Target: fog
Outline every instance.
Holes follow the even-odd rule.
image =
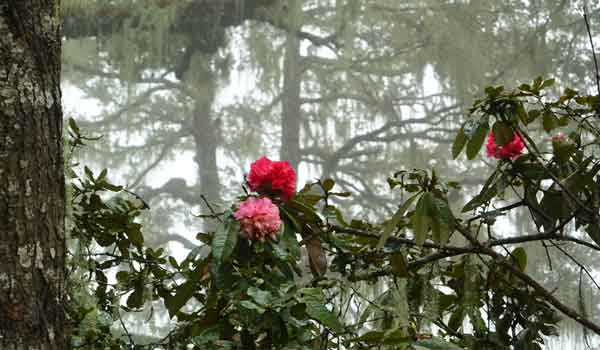
[[[286,2],[241,0],[186,2],[178,5],[171,1],[90,1],[64,0],[65,31],[62,83],[65,117],[77,120],[84,133],[103,137],[77,154],[77,161],[96,170],[108,168],[110,179],[145,198],[151,209],[144,217],[146,239],[153,245],[166,247],[178,257],[199,244],[194,235],[211,227],[194,216],[207,210],[201,194],[217,206],[238,195],[250,162],[264,155],[289,161],[299,171],[299,187],[316,178],[333,178],[340,191],[351,191],[354,196],[339,201],[347,216],[379,221],[392,215],[399,202],[385,180],[398,169],[433,168],[445,179],[463,181],[465,191],[450,194],[457,209],[480,188],[495,163],[484,156],[472,162],[462,158],[452,160],[450,146],[471,105],[487,85],[516,86],[540,76],[556,78],[558,90],[566,86],[592,92],[594,75],[588,38],[582,15],[583,1],[523,0],[492,1],[410,0],[290,0]],[[549,249],[554,263],[551,271],[543,247],[532,244],[528,272],[572,306],[577,307],[579,270],[559,252]],[[581,328],[564,321],[561,336],[548,342],[547,349],[582,349],[587,347]],[[145,323],[150,311],[126,319],[138,334],[163,334],[169,326],[165,315]],[[535,229],[524,215],[516,214],[497,220],[498,232],[513,235]],[[583,288],[588,317],[598,322],[598,289],[586,280]],[[600,5],[589,3],[592,33],[600,33]],[[579,256],[594,271],[598,271],[594,257]]]

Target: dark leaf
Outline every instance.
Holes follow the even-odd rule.
[[[195,291],[195,287],[193,281],[188,281],[178,286],[175,290],[175,294],[165,299],[165,306],[169,313],[170,317],[175,316],[180,309],[193,297]]]

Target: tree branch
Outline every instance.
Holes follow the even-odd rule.
[[[470,231],[461,225],[457,225],[457,229],[471,244],[479,249],[481,253],[489,256],[493,258],[495,262],[503,266],[519,279],[531,287],[540,294],[553,306],[567,316],[579,323],[586,328],[600,335],[600,325],[598,325],[589,320],[570,307],[564,304],[559,300],[549,291],[528,275],[522,271],[513,264],[506,260],[505,257],[488,247],[479,242],[470,232]]]

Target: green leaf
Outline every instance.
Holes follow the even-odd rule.
[[[392,271],[396,276],[400,277],[405,278],[409,277],[408,262],[405,256],[401,253],[397,252],[397,253],[392,254],[391,261],[391,265]]]
[[[527,255],[525,249],[522,247],[516,247],[511,253],[511,257],[516,264],[519,269],[524,272],[526,268],[527,264]]]
[[[513,138],[513,131],[509,124],[502,121],[498,121],[493,124],[492,130],[495,142],[499,145],[503,146],[509,143]]]
[[[452,148],[452,153],[453,159],[456,159],[461,152],[468,140],[468,138],[463,129],[461,128],[456,137],[453,143]]]
[[[299,290],[300,296],[299,301],[306,304],[306,312],[309,316],[311,318],[317,321],[331,330],[335,333],[340,333],[343,328],[337,316],[326,308],[324,295],[321,289],[315,288],[304,288]]]
[[[80,136],[80,129],[76,122],[73,118],[69,118],[68,120],[68,124],[70,129],[76,136]]]
[[[498,194],[498,183],[500,180],[502,174],[498,171],[494,171],[487,180],[479,194],[466,203],[462,210],[463,213],[473,210],[478,207],[486,203],[493,198]]]
[[[534,109],[536,110],[531,110],[526,114],[528,114],[528,118],[526,123],[525,123],[526,125],[534,121],[539,117],[541,113],[540,110]]]
[[[416,244],[421,247],[426,239],[426,235],[430,228],[432,223],[432,214],[434,214],[434,198],[432,192],[425,192],[419,199],[415,211],[412,216],[411,220],[413,225],[413,228]]]
[[[119,284],[123,286],[126,286],[129,280],[130,273],[126,271],[120,271],[116,273],[116,278]]]
[[[434,198],[433,202],[435,211],[431,216],[433,220],[432,221],[432,226],[433,238],[435,242],[441,245],[445,245],[448,242],[450,234],[451,234],[454,228],[454,217],[448,204],[445,200],[438,198]]]
[[[553,142],[552,144],[553,148],[553,152],[557,160],[561,163],[566,163],[577,150],[576,145],[570,142],[566,141],[564,142]]]
[[[87,166],[84,166],[84,172],[86,176],[90,181],[94,182],[94,178],[93,173]]]
[[[259,305],[249,300],[243,300],[239,302],[240,305],[245,308],[250,310],[254,310],[258,312],[259,314],[263,314],[266,310],[266,309]]]
[[[461,326],[462,328],[464,318],[466,314],[466,312],[465,307],[461,306],[459,306],[452,314],[448,323],[448,325],[452,330],[456,332]]]
[[[590,224],[586,227],[586,231],[590,237],[596,244],[600,245],[600,226],[594,224]]]
[[[479,151],[484,143],[489,129],[488,123],[480,121],[478,126],[475,132],[468,142],[467,145],[467,158],[470,160],[475,158],[479,152]]]
[[[126,234],[130,242],[134,245],[139,248],[142,248],[144,243],[144,239],[143,235],[141,231],[141,225],[139,224],[132,224],[130,226],[126,232]]]
[[[302,196],[297,196],[292,199],[286,203],[288,214],[298,214],[295,218],[296,220],[300,219],[300,215],[302,215],[302,220],[313,223],[320,223],[323,221],[319,215],[315,210],[313,206],[308,205],[300,200],[304,195]]]
[[[542,124],[544,130],[548,133],[559,126],[559,123],[558,119],[553,113],[549,111],[545,111],[543,115]]]
[[[381,331],[371,331],[362,335],[362,336],[351,339],[351,341],[356,342],[376,343],[380,343],[382,342],[385,335],[385,333]]]
[[[385,243],[395,229],[406,212],[411,205],[420,194],[415,194],[405,201],[399,208],[393,216],[391,220],[385,225],[378,243],[376,249],[382,249]]]
[[[171,318],[176,315],[179,310],[193,297],[195,291],[195,287],[193,281],[188,281],[178,286],[175,290],[175,295],[165,298],[165,306],[167,309]]]
[[[134,290],[129,296],[127,299],[126,303],[129,308],[139,308],[143,306],[144,302],[144,289],[143,282],[137,281],[136,286]]]
[[[252,297],[255,303],[262,306],[267,306],[271,305],[273,301],[273,297],[271,293],[252,286],[248,288],[247,292],[248,296]]]
[[[287,220],[284,220],[283,232],[281,236],[281,240],[290,253],[296,261],[300,256],[300,248],[293,225],[292,223]]]
[[[552,189],[548,189],[544,194],[540,204],[540,208],[545,215],[544,230],[550,230],[554,228],[557,221],[568,218],[572,210],[570,209],[569,202],[570,198],[564,195],[562,191]]]
[[[529,117],[528,113],[524,107],[522,103],[518,102],[516,105],[516,111],[520,121],[525,125],[527,125],[529,122]]]
[[[240,226],[239,222],[230,217],[226,217],[225,221],[220,224],[215,233],[212,243],[212,251],[213,257],[217,264],[226,260],[232,253],[237,243]]]
[[[433,339],[421,340],[416,342],[411,345],[414,347],[418,347],[423,349],[438,350],[462,350],[463,348],[439,338],[431,338]]]
[[[553,86],[555,82],[555,79],[550,79],[546,80],[541,84],[540,89],[542,89]]]
[[[169,255],[168,260],[172,267],[176,268],[174,269],[179,269],[179,264],[178,264],[176,259],[174,257],[170,256]]]

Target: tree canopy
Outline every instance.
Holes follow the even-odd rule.
[[[216,1],[65,1],[65,37],[63,86],[96,103],[95,113],[86,113],[73,106],[67,113],[76,120],[71,127],[75,144],[86,143],[77,160],[91,166],[73,190],[74,235],[79,239],[73,260],[80,278],[93,278],[99,287],[93,297],[80,286],[88,307],[79,310],[78,321],[94,317],[97,334],[76,336],[116,346],[139,342],[131,333],[104,339],[99,330],[135,328],[137,317],[120,318],[122,312],[167,308],[157,316],[169,337],[144,343],[231,347],[306,346],[360,348],[378,344],[420,347],[509,348],[541,343],[542,336],[555,334],[559,312],[593,331],[597,286],[593,280],[598,233],[594,231],[596,166],[595,77],[582,1],[368,1],[364,0]],[[305,187],[291,202],[277,203],[284,227],[272,242],[251,244],[236,234],[240,229],[232,215],[240,201],[250,163],[264,155],[289,161]],[[516,160],[480,157],[490,130],[499,150],[518,135],[524,147]],[[156,176],[185,160],[195,176],[177,172]],[[174,256],[178,249],[172,242],[184,244],[187,256]],[[597,16],[600,6],[590,3],[589,17]],[[590,33],[600,33],[598,22],[591,20]],[[112,201],[94,192],[116,192]],[[327,259],[327,274],[318,263],[324,255]],[[103,136],[88,143],[81,135]],[[468,159],[455,157],[464,151]]]

